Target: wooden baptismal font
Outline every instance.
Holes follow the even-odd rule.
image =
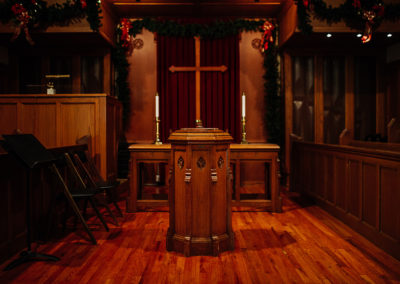
[[[221,252],[234,249],[234,236],[232,231],[231,212],[231,176],[229,168],[230,156],[229,144],[233,140],[229,134],[215,128],[183,128],[172,133],[169,138],[171,145],[171,178],[169,198],[170,222],[167,237],[167,250],[180,252],[186,256],[197,255],[217,255]]]

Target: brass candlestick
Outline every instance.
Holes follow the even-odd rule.
[[[162,143],[160,139],[160,135],[159,126],[160,121],[159,117],[156,117],[156,139],[154,144],[159,145],[163,144]]]
[[[248,144],[248,141],[246,139],[246,129],[245,127],[246,121],[245,117],[242,117],[241,121],[242,123],[242,139],[241,144]]]

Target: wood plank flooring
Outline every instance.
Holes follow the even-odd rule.
[[[0,273],[0,283],[184,283],[400,283],[400,263],[321,209],[313,205],[301,205],[285,197],[284,202],[283,213],[253,212],[233,212],[233,227],[235,234],[235,251],[226,252],[217,257],[200,256],[186,258],[176,253],[167,252],[165,247],[168,216],[168,212],[143,212],[127,214],[121,219],[122,227],[111,226],[111,231],[106,233],[95,218],[89,221],[91,227],[96,229],[94,233],[99,245],[91,245],[81,227],[61,239],[39,246],[38,251],[58,256],[62,259],[56,263],[40,262],[26,263],[10,271]],[[1,264],[0,269],[5,267],[6,263]]]

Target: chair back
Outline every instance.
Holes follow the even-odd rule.
[[[80,175],[73,162],[69,154],[68,153],[64,153],[64,160],[66,163],[67,174],[68,178],[67,183],[68,181],[68,188],[70,189],[71,193],[82,192],[87,192],[88,188]]]
[[[88,169],[86,165],[83,162],[80,157],[77,153],[74,153],[72,156],[77,169],[84,182],[88,187],[95,188],[97,187],[96,179]]]
[[[88,152],[86,151],[84,151],[84,153],[86,160],[85,166],[92,177],[96,183],[100,183],[105,181],[104,180],[101,175],[99,171],[96,166],[95,162]]]

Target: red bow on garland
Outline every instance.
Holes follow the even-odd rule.
[[[384,13],[384,6],[381,4],[377,5],[373,5],[372,10],[363,10],[362,12],[362,16],[366,21],[365,25],[365,29],[362,38],[361,36],[362,43],[366,43],[370,41],[372,37],[372,27],[374,23],[374,19],[377,17],[382,17]],[[358,1],[360,0],[356,0],[354,1]]]
[[[12,38],[11,37],[11,41],[13,41],[18,38],[22,30],[24,31],[26,39],[32,46],[34,43],[29,33],[28,26],[27,26],[31,18],[31,17],[26,9],[22,4],[16,3],[11,8],[11,9],[15,16],[19,24],[16,29]],[[37,3],[33,0],[32,1],[33,5]]]
[[[261,48],[262,52],[266,51],[268,49],[268,45],[271,41],[271,44],[274,40],[273,37],[272,32],[274,29],[275,28],[273,24],[268,21],[265,21],[262,28],[264,32],[262,39]]]
[[[382,17],[384,14],[384,7],[381,1],[373,6],[372,5],[372,9],[368,10],[362,8],[361,0],[353,0],[352,6],[353,6],[356,11],[360,14],[365,21],[366,19],[364,32],[362,38],[361,36],[362,43],[366,43],[370,41],[372,37],[372,27],[377,16],[378,17]]]
[[[85,9],[87,7],[87,3],[86,0],[80,0],[81,5],[82,9]]]
[[[122,33],[120,37],[120,39],[122,42],[122,47],[124,47],[126,48],[130,46],[131,38],[130,34],[129,32],[132,27],[132,24],[129,19],[125,18],[122,18],[120,24],[120,28]]]

